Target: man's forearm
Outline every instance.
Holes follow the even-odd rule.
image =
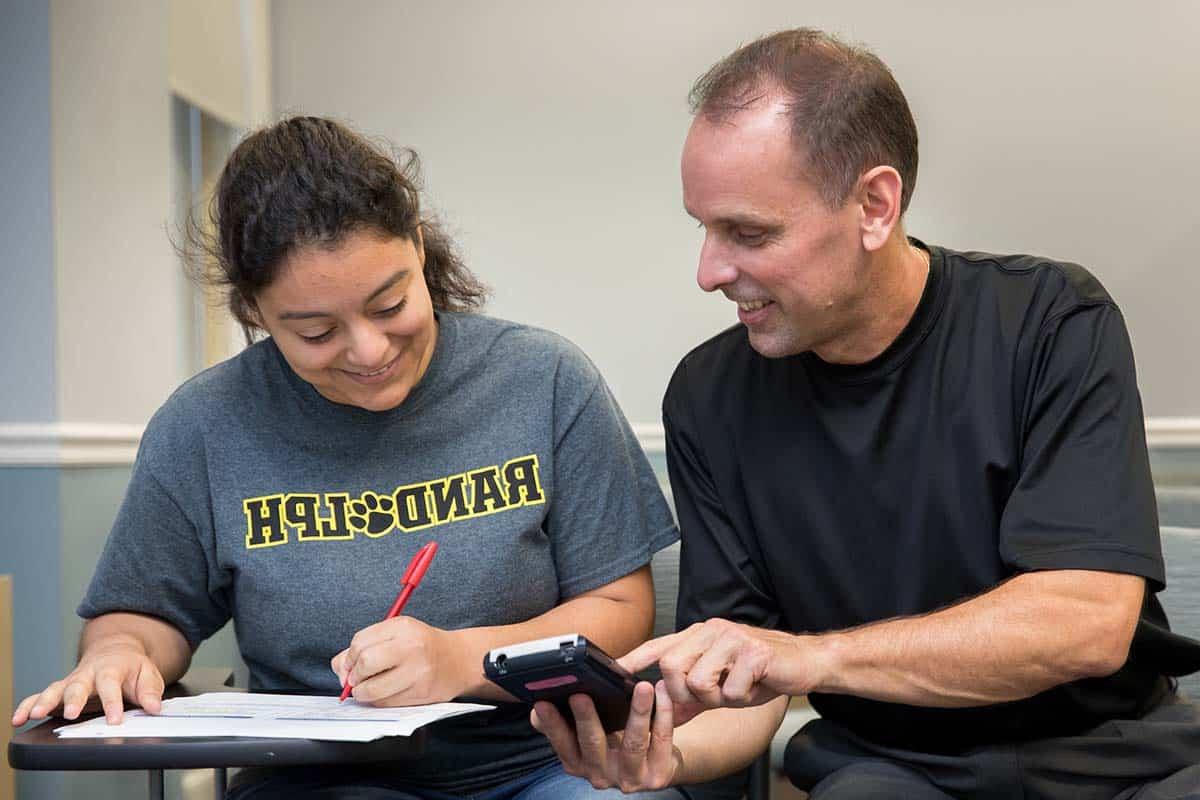
[[[95,617],[85,623],[80,639],[79,656],[81,660],[90,650],[127,643],[141,648],[157,667],[168,685],[182,677],[190,663],[192,649],[181,632],[169,623],[154,617],[131,613],[115,612]]]
[[[796,680],[803,686],[805,661],[821,665],[807,691],[847,694],[913,705],[949,707],[974,706],[1022,699],[1071,680],[1110,674],[1124,664],[1142,601],[1144,580],[1135,576],[1079,571],[1051,571],[1021,575],[969,601],[923,616],[890,620],[831,634],[798,637],[792,663],[797,667]]]

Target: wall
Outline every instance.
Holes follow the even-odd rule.
[[[0,238],[6,244],[0,256],[0,386],[0,572],[13,574],[14,696],[22,698],[72,669],[80,623],[74,613],[122,497],[142,425],[193,367],[190,294],[168,236],[187,176],[173,175],[181,158],[172,138],[172,97],[168,79],[168,17],[181,6],[199,6],[199,0],[111,0],[101,4],[71,0],[5,0],[0,10]],[[145,774],[19,773],[18,798],[85,796],[98,800],[143,794]],[[242,120],[261,119],[267,84],[259,73],[264,54],[247,43],[269,20],[265,0],[230,0],[224,4],[249,34],[227,45],[249,54],[236,78],[247,81]],[[237,665],[230,629],[198,651],[195,663]]]
[[[497,289],[492,312],[556,329],[576,341],[597,361],[633,422],[656,423],[666,378],[681,355],[708,335],[736,322],[731,303],[699,292],[692,279],[701,234],[681,210],[677,155],[689,121],[684,99],[691,82],[715,60],[759,34],[803,24],[825,28],[870,45],[892,66],[914,109],[923,138],[921,172],[909,221],[910,231],[933,242],[966,248],[1037,252],[1084,262],[1102,278],[1125,309],[1133,335],[1148,415],[1200,416],[1200,371],[1181,368],[1180,347],[1200,340],[1200,321],[1192,310],[1200,284],[1190,245],[1200,212],[1181,198],[1200,176],[1193,142],[1200,140],[1200,107],[1194,102],[1200,72],[1193,42],[1200,29],[1200,4],[1153,0],[1133,6],[1115,3],[790,2],[560,3],[544,0],[403,4],[349,1],[334,11],[316,0],[280,0],[273,9],[275,97],[278,110],[336,115],[365,130],[417,148],[425,159],[430,199],[443,211],[476,270]]]
[[[179,325],[178,286],[183,278],[166,233],[170,207],[170,98],[167,86],[166,7],[129,0],[97,6],[64,0],[52,2],[54,189],[60,413],[63,420],[111,423],[144,423],[183,376],[177,344]]]
[[[49,421],[55,417],[55,319],[50,310],[54,301],[53,232],[51,223],[50,80],[49,13],[45,4],[5,4],[0,34],[0,165],[0,240],[5,244],[0,256],[0,317],[10,333],[0,337],[0,386],[0,423]]]

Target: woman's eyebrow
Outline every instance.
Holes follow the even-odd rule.
[[[386,291],[409,274],[409,270],[406,268],[397,271],[386,280],[374,291],[368,296],[366,302],[368,303]]]
[[[366,298],[366,303],[370,302],[400,281],[408,275],[409,269],[401,269],[394,273]],[[332,316],[331,312],[321,311],[288,311],[278,315],[278,320],[298,320]]]

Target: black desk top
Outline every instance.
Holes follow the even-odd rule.
[[[423,727],[408,737],[388,737],[369,742],[321,741],[298,739],[272,739],[239,737],[60,739],[53,730],[68,723],[60,718],[50,718],[33,728],[14,735],[8,749],[9,762],[15,769],[42,770],[189,769],[194,768],[339,764],[381,762],[420,755],[424,749],[426,736]],[[165,697],[187,696],[213,691],[240,691],[222,684],[229,671],[216,669],[193,669],[178,683],[168,687]],[[98,710],[81,716],[76,722],[99,715]]]

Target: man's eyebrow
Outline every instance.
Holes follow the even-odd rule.
[[[735,227],[739,226],[761,228],[771,230],[779,228],[778,223],[755,215],[733,213],[718,216],[713,221],[713,225],[721,227]],[[685,214],[695,220],[703,222],[700,218],[685,206],[684,208]]]
[[[718,217],[717,222],[722,225],[728,227],[739,227],[739,226],[756,228],[771,229],[778,227],[777,223],[775,223],[764,218],[752,215],[734,214]]]
[[[395,285],[409,274],[409,269],[401,269],[394,273],[367,297],[365,302],[369,303]],[[299,320],[333,316],[329,312],[321,311],[289,311],[278,315],[279,320]]]

